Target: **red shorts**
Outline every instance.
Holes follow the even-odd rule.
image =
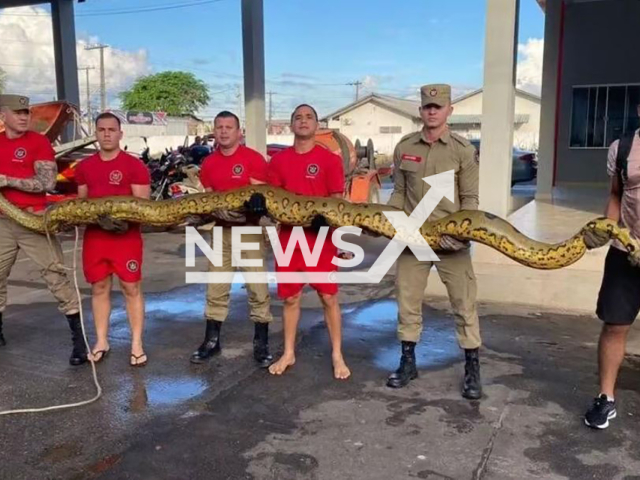
[[[124,282],[133,283],[140,282],[143,256],[143,243],[140,230],[134,228],[122,234],[111,233],[98,228],[88,227],[85,232],[83,243],[83,252],[82,257],[84,274],[87,282],[92,284],[102,280],[114,273]]]
[[[300,277],[300,283],[284,283],[278,282],[277,287],[277,293],[280,298],[285,299],[294,296],[300,292],[307,283],[319,293],[327,295],[334,295],[338,293],[338,287],[337,283],[320,283],[306,282],[304,278],[304,272],[335,272],[339,268],[331,261],[337,253],[337,248],[328,242],[324,247],[320,255],[316,266],[307,266],[302,252],[298,247],[294,251],[291,260],[288,266],[279,266],[276,260],[276,273],[285,272],[301,272]]]

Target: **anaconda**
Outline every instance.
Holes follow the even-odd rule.
[[[108,197],[97,199],[71,199],[49,206],[42,216],[21,210],[9,202],[0,194],[0,211],[23,226],[40,233],[56,233],[70,226],[96,224],[100,215],[147,225],[163,227],[176,226],[193,216],[208,216],[222,210],[243,211],[245,202],[256,191],[265,195],[269,217],[284,224],[307,226],[316,214],[323,214],[331,227],[354,226],[391,239],[398,233],[382,212],[400,211],[391,206],[378,204],[353,204],[343,199],[305,196],[296,195],[281,189],[264,185],[256,185],[220,193],[202,193],[189,195],[176,199],[154,201],[131,197]],[[606,218],[596,218],[590,221],[577,233],[564,241],[552,244],[534,240],[523,234],[507,221],[489,213],[477,210],[462,210],[435,221],[426,221],[418,232],[432,248],[436,249],[442,235],[449,235],[461,240],[468,240],[487,245],[522,265],[537,269],[558,269],[571,265],[580,259],[587,250],[583,235],[589,230],[603,232],[611,238],[616,239],[634,256],[640,256],[640,245],[627,229]],[[413,243],[410,235],[402,238],[405,243]]]

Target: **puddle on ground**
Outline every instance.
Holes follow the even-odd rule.
[[[146,412],[150,408],[158,408],[173,407],[191,399],[202,393],[208,386],[206,382],[200,378],[170,376],[166,377],[154,376],[147,378],[135,373],[123,387],[119,396],[128,407],[127,411],[134,413]]]
[[[174,319],[196,319],[200,321],[204,312],[206,297],[206,285],[195,285],[188,288],[181,288],[170,292],[152,293],[145,294],[145,313],[148,318],[156,316],[165,316]],[[114,301],[111,317],[112,320],[126,320],[127,316],[124,299],[121,297]],[[232,283],[230,291],[231,301],[243,300],[247,294],[245,283]],[[270,285],[270,291],[275,292],[275,286]]]
[[[172,406],[181,403],[202,393],[207,387],[206,383],[200,379],[195,378],[191,379],[185,378],[156,378],[149,379],[146,383],[146,388],[149,406]]]
[[[379,340],[372,344],[374,361],[376,366],[384,370],[390,371],[398,368],[401,352],[401,343],[396,339],[397,323],[397,302],[393,300],[381,300],[351,312],[344,325],[363,327],[370,331],[377,330],[391,341],[387,344],[381,344]],[[442,318],[431,318],[424,314],[423,329],[420,342],[416,347],[416,361],[419,368],[425,368],[443,366],[462,358],[462,352],[459,348],[455,334],[455,326],[454,319],[450,317]],[[367,333],[365,331],[357,336],[367,342]]]

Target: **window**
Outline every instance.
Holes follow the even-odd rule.
[[[606,148],[623,134],[638,128],[639,123],[637,107],[640,103],[640,85],[613,86],[596,86],[574,87],[572,102],[570,148]]]
[[[381,126],[379,130],[380,134],[401,134],[402,132],[402,127],[400,126]]]

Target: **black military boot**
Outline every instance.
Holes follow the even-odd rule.
[[[273,361],[273,356],[269,353],[268,340],[268,330],[269,324],[256,322],[253,343],[253,352],[254,358],[262,368],[266,368],[270,366]]]
[[[398,369],[388,377],[387,386],[391,388],[401,388],[407,385],[412,380],[417,378],[418,374],[416,366],[415,352],[414,351],[416,343],[414,342],[402,341],[402,353],[400,361],[400,365]]]
[[[82,332],[81,322],[79,313],[76,313],[66,316],[72,333],[72,341],[73,347],[69,362],[72,366],[77,366],[87,362],[87,351],[86,346]]]
[[[198,364],[204,363],[212,357],[221,352],[220,341],[220,331],[222,324],[222,322],[214,320],[206,320],[206,329],[204,341],[196,351],[192,354],[190,359],[191,363]]]
[[[1,311],[0,313],[0,347],[7,345],[3,334],[3,324],[2,317],[3,313]]]
[[[480,374],[479,357],[479,349],[465,349],[465,369],[464,382],[462,392],[462,397],[469,399],[479,399],[482,395],[482,390]]]

